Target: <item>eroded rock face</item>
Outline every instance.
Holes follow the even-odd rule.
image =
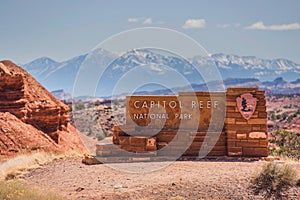
[[[55,151],[59,151],[59,145],[52,140],[48,135],[37,129],[31,125],[25,123],[12,114],[8,112],[0,112],[0,153],[3,155],[11,155],[17,153],[25,153],[36,150]]]
[[[24,70],[9,61],[0,61],[0,112],[10,112],[26,123],[32,124],[32,125],[46,133],[50,133],[59,130],[66,130],[69,120],[68,111],[68,107],[57,99]]]
[[[63,145],[72,149],[85,149],[79,138],[79,134],[76,129],[69,124],[70,119],[68,114],[69,108],[59,100],[57,99],[41,85],[29,74],[20,67],[9,61],[0,61],[0,112],[8,112],[14,115],[21,120],[21,122],[32,125],[32,126],[51,137],[57,144]]]

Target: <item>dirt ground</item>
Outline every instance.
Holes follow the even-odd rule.
[[[142,173],[129,173],[114,169],[105,164],[99,165],[86,165],[81,163],[81,159],[77,158],[56,160],[43,166],[42,168],[34,169],[27,174],[24,179],[28,184],[43,191],[53,191],[62,195],[69,199],[168,199],[173,197],[180,196],[186,199],[263,199],[260,195],[255,195],[250,188],[249,182],[254,173],[258,171],[265,162],[264,161],[250,162],[226,162],[202,161],[153,162],[137,163],[121,163],[112,165],[116,168],[137,167],[142,170],[157,165],[169,165],[161,169],[152,172]],[[296,187],[286,191],[287,199],[300,199],[300,188]],[[286,164],[290,164],[297,171],[300,177],[300,163],[290,162]]]

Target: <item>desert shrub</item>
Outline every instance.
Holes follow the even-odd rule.
[[[275,121],[276,119],[275,112],[273,111],[269,111],[268,114],[268,119],[272,121]]]
[[[296,171],[292,168],[286,165],[281,165],[274,163],[269,163],[265,165],[264,165],[261,171],[257,174],[255,176],[252,180],[252,185],[255,192],[257,194],[261,193],[265,198],[269,198],[274,197],[277,199],[281,199],[283,192],[291,187],[296,185]]]
[[[277,114],[279,115],[276,115],[276,120],[278,120],[282,118],[281,114]]]
[[[19,181],[0,181],[0,199],[11,200],[58,200],[62,200],[63,198],[50,192],[45,194],[41,194],[41,193],[31,188],[30,188],[21,182]]]
[[[298,179],[296,184],[299,188],[300,186],[300,179]]]
[[[270,145],[269,151],[270,155],[279,156],[286,156],[291,158],[300,159],[300,138],[295,134],[291,132],[284,130],[277,130],[273,132],[271,132],[271,134],[272,138],[268,141],[274,146]]]
[[[289,116],[288,115],[285,111],[284,114],[283,112],[281,116],[282,120],[287,120],[285,119]]]
[[[296,111],[295,113],[288,116],[287,121],[289,123],[295,118],[297,117]]]
[[[85,109],[84,101],[83,103],[80,99],[79,101],[74,103],[75,110],[80,110]]]

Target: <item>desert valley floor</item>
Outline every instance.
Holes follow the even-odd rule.
[[[45,165],[40,168],[31,170],[24,178],[25,182],[34,187],[36,187],[44,192],[53,191],[64,196],[68,199],[169,199],[177,196],[186,199],[264,199],[259,195],[254,195],[250,187],[250,179],[263,165],[266,161],[246,162],[185,161],[179,161],[171,163],[154,162],[150,163],[124,163],[114,164],[114,167],[120,167],[137,166],[141,169],[149,167],[151,165],[169,165],[159,170],[146,173],[128,173],[114,169],[104,164],[100,165],[88,165],[82,164],[80,158],[70,158],[68,159],[58,159]],[[289,195],[288,199],[300,199],[300,187],[294,187],[284,193]],[[300,163],[289,161],[284,163],[292,167],[300,174]],[[276,162],[283,163],[283,161],[277,161]]]

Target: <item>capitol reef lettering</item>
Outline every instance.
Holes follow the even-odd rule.
[[[212,114],[221,116],[221,113],[224,113],[226,101],[224,92],[179,92],[177,96],[152,96],[142,95],[126,96],[126,124],[131,125],[136,125],[146,127],[165,127],[165,129],[176,129],[180,125],[186,129],[199,125],[200,129],[207,129],[210,123],[213,119],[211,116]]]
[[[192,100],[188,102],[184,102],[180,100],[177,101],[173,100],[169,101],[163,100],[162,101],[156,100],[145,100],[143,101],[139,100],[135,100],[134,102],[133,100],[133,105],[134,109],[139,109],[137,110],[144,109],[154,108],[161,109],[159,108],[170,109],[174,109],[178,108],[183,109],[181,108],[201,109],[205,108],[209,109],[213,108],[217,108],[219,102],[216,100],[213,101],[209,100],[200,100],[198,101]],[[133,115],[133,119],[145,119],[149,118],[150,119],[170,119],[170,116],[166,113],[150,113],[146,112],[148,113],[130,113]],[[184,113],[175,113],[172,118],[183,120],[187,120],[192,119],[193,115],[192,113],[182,112]]]
[[[135,109],[144,108],[151,108],[155,106],[158,108],[162,107],[164,108],[168,107],[173,108],[183,108],[183,104],[182,101],[177,101],[179,102],[173,101],[169,101],[167,104],[167,101],[143,101],[136,100],[133,104]],[[217,108],[218,104],[218,101],[203,101],[199,100],[201,101],[191,101],[190,106],[192,108],[200,108],[200,109],[205,107],[208,108]]]

